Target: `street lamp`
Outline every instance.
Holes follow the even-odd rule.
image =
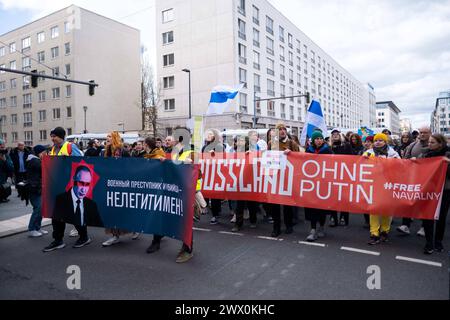
[[[86,113],[88,108],[87,106],[83,106],[84,114],[84,134],[88,133],[87,132],[86,123]]]
[[[191,119],[191,106],[192,108],[191,99],[191,71],[188,69],[184,69],[181,71],[188,73],[189,77],[189,119]]]

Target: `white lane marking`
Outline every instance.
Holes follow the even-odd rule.
[[[431,261],[418,259],[406,257],[400,256],[396,256],[396,259],[399,260],[411,262],[422,264],[439,267],[442,267],[442,263],[435,262]]]
[[[341,247],[341,250],[354,252],[359,253],[371,255],[380,256],[380,252],[371,251],[367,250],[365,250],[349,247],[343,247],[345,246]]]
[[[207,229],[201,228],[193,227],[193,230],[198,231],[211,232],[212,230],[211,229]]]
[[[240,233],[229,232],[225,231],[219,231],[219,233],[224,234],[231,235],[240,236],[244,236],[244,234]]]
[[[326,244],[318,243],[314,242],[310,242],[300,241],[297,243],[311,246],[326,247]]]
[[[257,236],[257,238],[266,240],[277,241],[283,241],[283,239],[270,237],[264,236]]]

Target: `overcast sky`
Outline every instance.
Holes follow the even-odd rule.
[[[439,92],[450,89],[450,0],[268,0],[332,57],[363,83],[370,82],[375,88],[378,101],[393,100],[402,111],[401,118],[411,118],[414,127],[429,123],[430,115]],[[155,41],[153,21],[154,9],[154,0],[135,0],[127,2],[120,0],[0,0],[0,34],[64,7],[72,3],[140,29],[143,43],[151,50]]]

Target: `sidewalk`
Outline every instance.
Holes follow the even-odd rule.
[[[19,217],[10,219],[8,220],[0,221],[0,238],[1,238],[28,231],[28,225],[31,214],[27,214],[29,215],[24,215]],[[51,219],[43,219],[42,222],[42,227],[46,226],[51,224]]]

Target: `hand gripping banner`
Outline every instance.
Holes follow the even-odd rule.
[[[364,214],[364,213],[421,219],[438,219],[441,199],[448,164],[441,158],[419,159],[414,161],[397,159],[365,158],[360,156],[318,155],[292,152],[287,156],[277,150],[263,153],[204,154],[200,161],[203,177],[202,192],[205,198],[214,198],[236,200],[246,200],[294,206],[324,209]]]

